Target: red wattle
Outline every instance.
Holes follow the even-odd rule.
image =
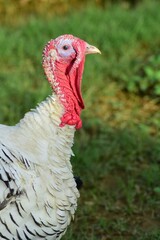
[[[61,122],[60,126],[62,127],[66,125],[66,124],[71,125],[75,125],[76,129],[78,129],[82,127],[82,122],[80,118],[81,111],[84,107],[83,98],[82,100],[81,91],[81,74],[83,71],[83,63],[80,71],[76,69],[73,71],[68,71],[72,68],[68,67],[66,72],[63,70],[67,68],[65,64],[63,65],[57,62],[56,61],[56,66],[54,71],[55,81],[55,83],[57,79],[58,86],[57,88],[53,87],[53,88],[59,97],[64,107],[65,112],[61,118]],[[58,68],[61,67],[61,71],[57,71]]]
[[[81,83],[82,77],[84,66],[84,58],[81,63],[80,63],[78,68],[71,70],[68,75],[69,79],[70,85],[77,100],[78,104],[81,109],[84,109],[84,103],[81,92]]]

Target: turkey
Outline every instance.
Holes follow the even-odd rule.
[[[65,232],[73,217],[77,206],[77,199],[79,195],[75,179],[72,172],[72,167],[70,161],[72,154],[72,148],[75,130],[81,128],[82,122],[80,116],[81,110],[85,108],[81,93],[81,82],[86,54],[101,53],[96,47],[90,45],[86,42],[72,35],[66,34],[51,40],[45,47],[43,53],[43,59],[42,63],[46,77],[52,88],[52,94],[34,109],[25,114],[24,118],[14,126],[0,125],[0,239],[11,240],[35,240],[40,239],[53,240],[57,240],[61,238]]]

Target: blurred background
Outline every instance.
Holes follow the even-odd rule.
[[[74,222],[72,223],[63,239],[68,240],[74,239],[79,240],[156,240],[160,239],[160,0],[151,0],[87,0],[83,1],[73,0],[0,0],[0,123],[11,125],[17,123],[25,113],[42,101],[51,91],[45,78],[41,64],[43,47],[49,40],[65,33],[69,33],[79,37],[96,46],[101,50],[102,55],[87,56],[83,81],[83,95],[86,107],[82,115],[83,121],[83,128],[76,132],[74,150],[75,156],[72,160],[73,167],[75,175],[79,175],[84,183],[78,208]]]

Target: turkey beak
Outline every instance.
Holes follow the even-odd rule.
[[[101,52],[97,47],[90,45],[87,43],[85,54],[93,54],[97,53],[101,54]]]

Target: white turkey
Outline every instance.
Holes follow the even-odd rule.
[[[97,53],[101,53],[97,48],[76,37],[66,34],[48,42],[43,51],[43,65],[46,76],[52,88],[52,95],[50,96],[33,110],[25,114],[24,118],[17,124],[13,126],[0,125],[0,239],[13,240],[35,240],[39,239],[54,240],[60,239],[65,232],[74,214],[77,207],[77,200],[79,194],[73,174],[70,159],[73,154],[72,149],[75,130],[81,128],[82,124],[80,114],[84,106],[81,94],[81,82],[85,58],[85,54]]]

